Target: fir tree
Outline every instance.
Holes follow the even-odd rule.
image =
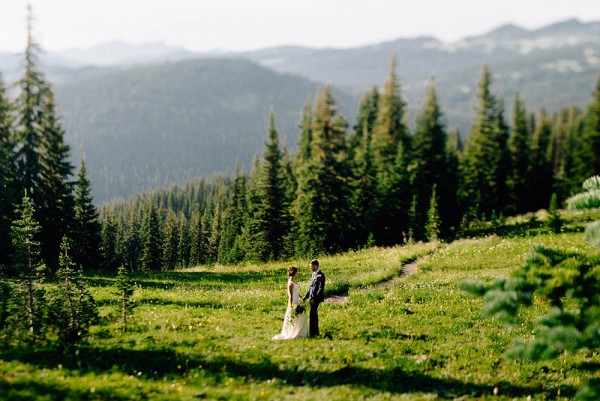
[[[157,271],[161,270],[161,265],[163,253],[163,248],[161,239],[160,224],[158,214],[156,209],[152,204],[146,212],[141,231],[142,254],[141,257],[141,270],[146,272],[151,271]]]
[[[205,256],[206,242],[205,240],[202,222],[202,215],[198,207],[193,213],[191,218],[190,227],[190,265],[195,266],[201,264],[205,262]]]
[[[179,222],[175,213],[172,209],[169,209],[161,231],[162,233],[162,268],[165,270],[174,270],[177,265],[178,261],[179,230]]]
[[[434,187],[445,189],[449,192],[438,190],[440,197],[448,198],[454,197],[456,193],[449,193],[450,189],[446,186],[447,176],[450,172],[446,153],[447,135],[441,122],[441,112],[437,100],[437,95],[432,81],[427,88],[427,94],[423,109],[417,117],[417,124],[413,141],[413,149],[411,169],[411,183],[416,199],[416,222],[413,233],[415,241],[428,237],[422,228],[426,226]],[[436,214],[440,211],[436,208]]]
[[[183,267],[188,267],[190,263],[190,244],[191,246],[189,227],[188,222],[183,212],[179,213],[179,224],[178,257],[178,266]]]
[[[11,234],[14,251],[13,258],[13,263],[18,273],[18,283],[15,289],[15,297],[14,304],[18,305],[16,311],[11,315],[13,326],[18,338],[22,336],[28,339],[36,339],[40,334],[43,325],[44,315],[44,292],[41,286],[46,274],[46,267],[40,256],[42,248],[36,238],[41,230],[39,223],[35,220],[33,203],[26,194],[18,210],[18,218],[12,223]]]
[[[527,200],[529,196],[529,185],[531,181],[530,175],[530,135],[525,106],[518,93],[517,93],[514,100],[513,119],[513,132],[509,140],[509,148],[512,160],[512,169],[509,181],[509,185],[511,189],[512,197],[514,204],[514,210],[517,214],[526,212],[528,207]]]
[[[400,83],[396,76],[396,61],[392,60],[389,77],[378,99],[377,116],[373,127],[372,140],[373,159],[377,174],[377,194],[376,227],[375,238],[377,243],[383,245],[390,245],[402,242],[402,233],[407,231],[408,218],[407,213],[412,197],[407,171],[411,158],[411,137],[406,122],[406,105],[400,94]]]
[[[59,340],[62,346],[68,349],[83,340],[89,331],[90,326],[95,322],[98,316],[97,308],[94,300],[85,283],[81,268],[77,269],[70,255],[70,246],[67,236],[62,238],[61,249],[61,253],[59,259],[59,268],[56,273],[58,281],[57,289],[52,300],[52,322],[57,328]]]
[[[93,204],[93,199],[91,193],[90,182],[87,176],[87,172],[83,152],[80,154],[80,165],[75,190],[75,223],[73,228],[74,248],[74,259],[77,266],[82,266],[85,268],[94,269],[100,266],[101,259],[100,250],[98,246],[101,242],[101,226],[99,222],[99,214],[96,208]]]
[[[551,196],[552,184],[552,164],[549,153],[549,148],[551,137],[551,125],[549,117],[543,111],[536,123],[535,129],[533,133],[531,149],[531,180],[529,184],[529,198],[530,205],[528,210],[538,210],[544,208],[548,205]]]
[[[119,257],[117,249],[117,240],[118,228],[114,211],[107,208],[102,214],[100,252],[104,268],[111,271],[116,270],[119,265]]]
[[[312,125],[311,157],[307,162],[300,166],[297,173],[298,181],[298,194],[295,203],[297,231],[296,250],[302,256],[336,252],[348,246],[352,207],[349,203],[350,186],[348,181],[350,177],[350,165],[347,158],[347,149],[345,138],[346,122],[337,112],[337,106],[332,96],[330,87],[326,86],[322,92],[316,96]]]
[[[595,175],[600,174],[600,75],[599,73],[592,101],[588,107],[585,119],[585,125],[583,135],[583,141],[588,150],[588,166],[590,175]]]
[[[284,240],[291,227],[290,222],[289,206],[287,202],[284,173],[282,163],[282,152],[280,148],[274,113],[271,112],[269,120],[268,136],[262,161],[259,166],[259,170],[254,183],[254,197],[259,203],[252,208],[252,213],[247,221],[248,227],[246,241],[250,241],[251,245],[250,255],[252,255],[254,260],[261,261],[276,260],[280,259],[284,252]]]
[[[72,185],[68,180],[73,168],[69,162],[69,147],[64,142],[64,133],[57,119],[52,91],[38,67],[37,54],[39,48],[33,39],[31,19],[31,8],[29,8],[28,37],[25,55],[25,73],[19,82],[20,94],[17,100],[16,155],[18,186],[20,193],[27,191],[34,205],[36,218],[42,227],[40,237],[42,244],[42,255],[51,267],[57,267],[61,235],[67,234],[73,219],[73,208]]]
[[[437,241],[440,237],[441,229],[440,231],[441,224],[436,193],[436,188],[434,185],[432,192],[429,209],[427,213],[427,220],[425,228],[425,236],[426,240],[431,241]]]
[[[242,248],[240,244],[242,233],[242,229],[244,222],[244,212],[246,208],[245,198],[246,176],[239,171],[239,165],[236,163],[233,185],[227,207],[223,216],[223,225],[221,239],[219,246],[219,254],[218,259],[221,264],[233,264],[241,262],[244,257]]]
[[[136,305],[132,299],[135,289],[135,284],[131,278],[129,273],[124,266],[120,266],[117,271],[117,275],[115,280],[114,289],[115,295],[117,295],[122,328],[125,333],[128,328],[128,324],[132,312]]]
[[[472,127],[462,166],[462,180],[463,192],[467,209],[472,209],[477,205],[477,214],[482,217],[490,217],[493,212],[503,212],[509,201],[507,182],[509,172],[510,158],[508,151],[508,130],[504,120],[502,103],[491,92],[491,75],[488,68],[484,65],[477,95],[479,102],[475,123]]]
[[[1,73],[0,75],[0,266],[7,264],[10,260],[9,255],[12,253],[10,241],[10,227],[14,214],[14,205],[16,202],[14,183],[15,172],[14,165],[12,129],[12,104],[9,102]]]

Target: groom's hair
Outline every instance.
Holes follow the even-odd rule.
[[[313,265],[319,266],[319,263],[317,259],[312,259],[314,260],[311,260],[310,264]]]

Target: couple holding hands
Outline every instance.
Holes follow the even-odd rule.
[[[281,333],[273,337],[273,340],[283,340],[307,337],[308,332],[310,332],[310,337],[315,337],[319,336],[318,316],[318,305],[324,301],[325,275],[320,271],[318,259],[310,261],[310,267],[312,272],[312,276],[308,290],[305,295],[301,297],[296,279],[298,272],[298,267],[288,267],[287,274],[289,278],[287,290],[288,294],[288,305],[285,316]],[[308,320],[304,306],[300,303],[306,300],[309,300],[310,315]]]

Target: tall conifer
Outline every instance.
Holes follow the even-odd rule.
[[[80,159],[80,165],[75,190],[75,220],[73,228],[74,259],[76,266],[82,266],[85,268],[97,268],[100,266],[101,258],[98,244],[101,244],[101,226],[99,222],[99,215],[97,210],[93,203],[93,198],[91,193],[90,182],[87,176],[87,171],[83,152],[81,152]]]
[[[10,261],[9,256],[12,253],[10,241],[10,227],[14,214],[14,205],[16,202],[16,195],[14,185],[15,174],[14,163],[12,129],[12,105],[7,96],[2,76],[0,73],[0,266],[6,264]]]
[[[519,93],[517,93],[514,100],[513,117],[513,131],[509,141],[509,149],[511,154],[512,164],[512,169],[509,181],[514,209],[515,213],[523,213],[527,211],[527,200],[529,195],[530,173],[530,138],[531,136],[527,119],[527,114],[524,102],[520,98]]]

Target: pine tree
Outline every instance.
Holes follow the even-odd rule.
[[[173,270],[177,267],[178,259],[179,229],[179,222],[175,212],[171,209],[169,209],[165,220],[163,224],[162,235],[162,266],[163,270]]]
[[[129,273],[124,266],[120,266],[117,271],[114,287],[114,291],[118,298],[122,329],[125,333],[128,328],[128,322],[131,314],[136,305],[132,299],[135,289],[135,284],[131,278]]]
[[[141,269],[141,262],[140,260],[142,252],[142,245],[140,237],[140,224],[135,209],[132,209],[129,213],[128,223],[124,230],[124,236],[123,240],[125,251],[123,255],[125,264],[129,271],[136,271]]]
[[[19,305],[12,317],[13,325],[18,338],[22,336],[27,339],[34,340],[39,336],[42,329],[44,317],[44,292],[41,286],[46,274],[46,267],[40,256],[41,252],[40,243],[36,239],[42,229],[34,217],[34,209],[32,201],[25,194],[18,211],[18,218],[13,221],[11,229],[12,244],[14,249],[13,262],[18,274],[18,284],[15,290],[15,299],[14,304]]]
[[[373,159],[377,174],[377,194],[376,227],[375,238],[377,243],[381,245],[390,245],[402,242],[402,233],[407,233],[408,217],[407,213],[412,197],[407,171],[411,158],[411,137],[406,121],[406,105],[400,94],[400,83],[396,76],[396,61],[392,60],[389,77],[378,99],[377,116],[373,128],[372,139]]]
[[[16,197],[14,185],[15,172],[14,165],[12,129],[12,105],[7,96],[2,76],[0,73],[0,266],[7,264],[10,260],[9,255],[12,253],[10,241],[10,230],[11,222],[14,216],[14,208],[13,206],[16,202]]]
[[[240,244],[244,219],[244,212],[246,208],[245,198],[246,194],[245,188],[246,186],[246,176],[240,172],[238,163],[236,163],[233,185],[227,207],[223,215],[223,224],[221,240],[219,244],[218,259],[221,264],[235,264],[241,262],[244,258],[243,250]]]
[[[467,210],[477,206],[476,214],[482,217],[490,217],[493,212],[500,213],[504,212],[506,205],[510,203],[507,185],[510,165],[510,155],[508,151],[508,129],[504,121],[502,102],[497,99],[491,92],[491,75],[488,68],[484,65],[477,95],[479,104],[475,121],[470,133],[469,142],[466,148],[462,166],[462,189]]]
[[[97,308],[94,300],[85,283],[81,268],[77,269],[70,254],[70,244],[66,235],[62,240],[59,261],[59,268],[56,273],[58,281],[57,289],[51,302],[52,318],[53,325],[57,327],[59,340],[62,346],[68,349],[83,340],[89,331],[90,326],[95,322],[98,316]]]
[[[304,106],[299,126],[300,130],[299,134],[298,151],[296,155],[296,168],[297,168],[310,160],[311,156],[312,130],[311,124],[312,122],[312,108],[311,103],[308,99]]]
[[[592,101],[588,107],[585,119],[585,125],[583,135],[583,140],[588,150],[588,166],[590,175],[595,175],[600,174],[600,75],[599,73]]]
[[[101,235],[100,250],[103,266],[107,270],[112,271],[116,270],[119,265],[119,256],[117,250],[117,234],[118,228],[114,211],[109,209],[105,209],[102,215],[101,228]]]
[[[285,179],[282,162],[282,152],[279,145],[278,133],[275,122],[275,115],[271,111],[269,121],[268,135],[262,161],[259,165],[259,170],[253,182],[253,197],[258,203],[253,205],[251,214],[246,222],[247,228],[245,240],[251,242],[249,254],[253,260],[260,261],[279,260],[284,252],[284,240],[291,227],[289,209],[285,184]]]
[[[95,269],[100,266],[101,258],[100,251],[98,246],[101,242],[101,226],[99,222],[99,214],[96,208],[93,204],[93,199],[91,193],[90,182],[87,176],[87,172],[83,152],[81,152],[80,159],[80,165],[75,190],[75,220],[73,228],[74,248],[74,258],[76,266],[82,266],[89,269]]]
[[[352,207],[349,203],[350,197],[349,179],[351,174],[345,138],[346,122],[337,112],[337,106],[332,96],[330,87],[326,86],[316,97],[312,123],[311,155],[309,160],[300,166],[297,171],[298,183],[298,192],[295,204],[295,214],[298,231],[296,242],[297,254],[304,256],[335,252],[348,247]]]
[[[161,239],[160,224],[158,214],[154,205],[151,205],[146,212],[141,230],[142,253],[141,258],[141,270],[146,272],[151,271],[157,271],[161,270],[161,266],[163,253],[163,248]]]
[[[529,191],[530,193],[528,198],[530,203],[528,210],[538,210],[544,208],[548,205],[551,196],[552,186],[552,165],[549,153],[549,148],[551,137],[551,125],[549,117],[543,111],[537,121],[535,129],[533,133],[531,148],[531,180],[529,184]]]
[[[512,161],[511,165],[512,169],[509,181],[509,185],[511,189],[512,199],[514,203],[514,211],[517,213],[523,213],[527,211],[527,200],[529,196],[529,185],[531,181],[530,172],[530,135],[525,106],[518,93],[517,93],[514,100],[513,119],[513,132],[509,140],[509,145]]]
[[[73,167],[68,161],[69,147],[64,142],[64,134],[56,115],[53,94],[51,88],[38,68],[37,53],[40,49],[33,39],[31,19],[31,7],[29,7],[28,38],[25,54],[25,73],[19,82],[20,94],[17,100],[16,155],[18,186],[20,194],[27,191],[34,205],[36,218],[40,223],[42,228],[40,235],[42,246],[42,255],[50,267],[57,268],[60,243],[60,238],[68,232],[74,216],[73,208],[72,183],[67,180],[72,175]]]
[[[424,229],[426,225],[434,188],[437,184],[440,198],[454,197],[455,193],[445,192],[447,180],[447,176],[450,172],[446,154],[447,136],[441,121],[441,112],[432,80],[427,89],[427,93],[423,108],[417,117],[417,124],[414,136],[411,170],[411,183],[416,199],[416,222],[413,235],[415,240],[420,240],[428,237]],[[440,211],[436,208],[436,214]]]
[[[350,158],[352,157],[354,152],[364,147],[364,141],[368,138],[369,142],[371,137],[377,116],[379,96],[378,88],[374,85],[363,97],[360,101],[358,115],[351,134],[348,141],[351,152]]]
[[[201,264],[205,262],[206,244],[203,228],[202,219],[202,215],[198,207],[193,213],[191,218],[190,227],[190,236],[191,240],[190,249],[190,265],[195,266]]]
[[[179,226],[178,233],[179,231],[178,250],[178,267],[188,267],[190,263],[190,244],[191,246],[189,227],[188,222],[183,212],[179,213]]]
[[[441,232],[440,228],[441,226],[441,222],[440,215],[438,209],[438,205],[436,193],[436,188],[434,184],[430,201],[430,205],[429,209],[427,213],[427,219],[425,227],[425,237],[427,241],[437,241],[440,237]]]

